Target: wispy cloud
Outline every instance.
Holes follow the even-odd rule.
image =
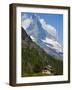
[[[44,19],[40,19],[40,21],[44,30],[45,30],[53,36],[56,37],[57,33],[55,27],[47,23],[46,23]]]
[[[27,29],[32,21],[33,20],[28,18],[24,20],[22,20],[21,26],[25,29]]]

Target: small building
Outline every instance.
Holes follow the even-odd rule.
[[[52,66],[48,65],[42,70],[42,74],[53,75],[53,71]]]
[[[42,75],[43,74],[51,75],[51,72],[49,70],[45,69],[43,69],[42,71]]]

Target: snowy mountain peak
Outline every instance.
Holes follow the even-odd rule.
[[[63,57],[63,49],[59,42],[57,40],[58,36],[57,38],[58,34],[57,36],[57,31],[54,26],[51,25],[47,23],[44,19],[39,17],[36,15],[31,15],[33,16],[22,21],[22,27],[26,30],[27,34],[31,37],[31,39],[35,42],[49,54],[56,57],[60,58]]]

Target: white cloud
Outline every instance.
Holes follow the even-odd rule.
[[[45,30],[53,36],[56,37],[57,32],[56,31],[55,27],[47,23],[46,23],[44,19],[40,19],[40,21],[44,30]]]
[[[32,21],[32,19],[28,19],[30,18],[23,20],[21,24],[23,24],[21,26],[25,29],[27,29],[31,23]]]

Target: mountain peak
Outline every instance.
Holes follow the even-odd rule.
[[[39,19],[39,17],[35,14],[33,14],[32,17],[32,19]]]
[[[62,48],[60,44],[57,40],[57,34],[56,36],[57,32],[56,29],[51,25],[47,24],[47,22],[43,19],[39,18],[35,13],[34,15],[33,13],[32,18],[29,18],[27,19],[31,19],[31,24],[30,22],[28,26],[30,26],[24,30],[27,32],[27,33],[35,43],[36,43],[42,48],[49,54],[54,56],[60,58],[63,56],[63,52]]]

